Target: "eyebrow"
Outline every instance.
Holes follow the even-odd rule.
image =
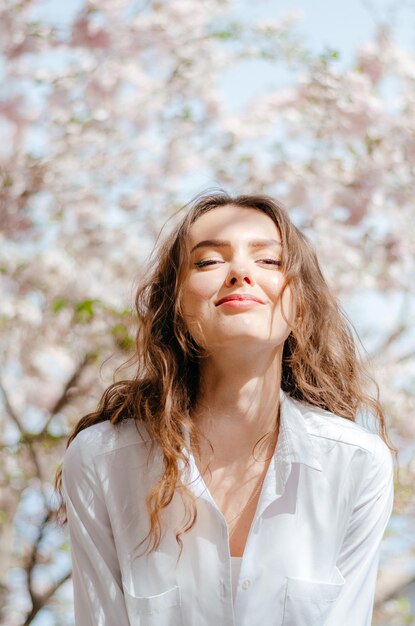
[[[198,242],[191,250],[191,253],[200,248],[211,247],[220,248],[227,247],[231,247],[231,242],[226,240],[214,239],[209,239]],[[267,247],[275,245],[282,247],[281,242],[275,239],[269,238],[261,239],[252,240],[247,243],[250,248],[260,248]]]

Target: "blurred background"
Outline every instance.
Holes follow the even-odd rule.
[[[415,320],[415,2],[351,0],[347,2],[244,0],[2,0],[0,7],[0,284],[0,622],[9,626],[69,626],[73,624],[68,535],[55,522],[54,474],[64,454],[67,435],[81,415],[92,409],[120,363],[129,357],[135,331],[131,308],[134,289],[163,222],[199,191],[220,187],[232,193],[266,192],[283,201],[294,221],[314,242],[326,276],[360,337],[378,384],[392,440],[400,450],[394,512],[383,541],[373,624],[377,626],[415,625],[414,452]]]

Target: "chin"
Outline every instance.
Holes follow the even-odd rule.
[[[250,345],[256,351],[261,345],[263,349],[268,349],[277,348],[279,345],[284,343],[285,337],[281,338],[270,337],[269,335],[255,333],[239,332],[238,333],[236,328],[234,333],[217,335],[214,340],[208,341],[206,343],[207,349],[211,348],[216,350],[219,349],[231,348],[237,350],[242,347],[246,350]]]

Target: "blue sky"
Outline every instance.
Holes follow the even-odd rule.
[[[327,46],[339,50],[341,54],[341,59],[345,62],[350,61],[357,46],[372,36],[377,22],[385,22],[394,28],[399,35],[399,39],[403,45],[410,47],[414,45],[415,13],[415,4],[413,0],[351,0],[347,2],[320,0],[297,0],[293,2],[286,0],[257,0],[253,3],[245,0],[235,4],[243,5],[243,14],[246,19],[277,17],[286,12],[300,10],[303,14],[303,21],[301,29],[304,33],[307,42],[313,49],[317,51]]]
[[[322,53],[328,49],[339,51],[338,68],[344,68],[352,65],[358,47],[373,38],[378,24],[388,24],[396,35],[397,41],[406,48],[415,49],[415,0],[351,0],[347,2],[320,0],[300,0],[293,2],[286,0],[257,0],[253,2],[249,0],[239,1],[235,0],[231,14],[245,21],[277,19],[289,12],[300,12],[301,18],[296,29],[304,38],[304,45],[315,53]],[[270,63],[255,61],[246,61],[238,68],[226,73],[222,83],[223,88],[235,110],[242,110],[257,92],[271,87],[279,87],[293,81],[293,72],[280,66],[272,71]]]

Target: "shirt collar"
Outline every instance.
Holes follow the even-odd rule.
[[[274,456],[291,463],[300,463],[322,472],[322,467],[318,459],[318,451],[316,440],[309,434],[304,414],[310,410],[311,406],[293,399],[281,389],[280,392],[280,430],[277,444]]]
[[[284,492],[286,484],[291,472],[292,464],[297,463],[307,466],[315,470],[322,471],[322,467],[318,459],[317,441],[309,434],[304,416],[310,407],[306,404],[297,401],[281,390],[280,395],[280,426],[277,445],[270,463],[264,485],[264,497],[262,505],[264,507],[276,497],[280,496]]]
[[[276,448],[267,473],[269,477],[268,486],[272,491],[280,495],[283,491],[287,480],[290,474],[292,463],[300,463],[318,471],[322,471],[322,467],[318,459],[318,450],[316,442],[309,434],[304,415],[310,408],[307,404],[297,401],[292,398],[281,389],[280,394],[280,429]],[[193,455],[186,449],[185,453],[189,459],[191,471],[183,476],[183,483],[192,488],[196,496],[205,495],[206,488],[197,468]],[[188,449],[190,444],[190,437],[187,429],[183,426],[183,431]],[[184,463],[179,462],[180,469],[184,470]]]

